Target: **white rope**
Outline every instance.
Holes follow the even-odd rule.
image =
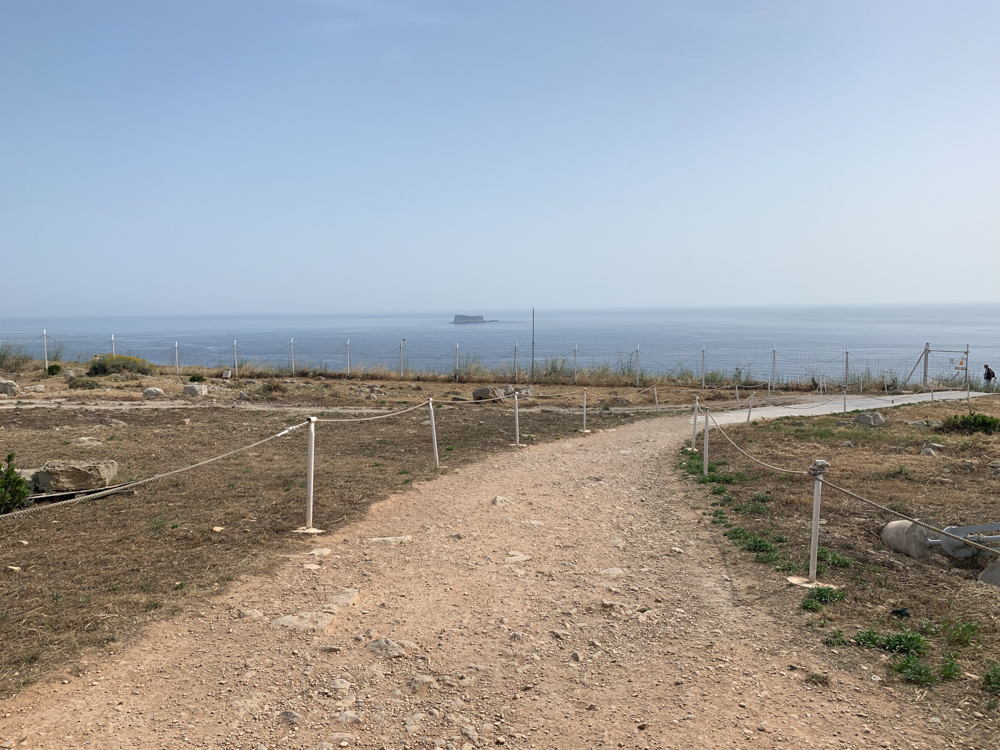
[[[775,404],[775,406],[782,408],[798,410],[811,409],[837,401],[842,400],[844,394],[841,393],[836,396],[826,401],[813,404],[808,406],[802,405],[793,405],[789,406],[780,404]]]
[[[29,507],[0,516],[0,521],[11,519],[42,510],[81,502],[87,500],[92,500],[119,493],[174,475],[192,470],[256,447],[283,436],[309,423],[308,421],[291,426],[276,434],[253,443],[191,465],[177,469],[145,479],[129,483],[105,490],[62,501]]]
[[[788,469],[771,465],[757,459],[752,456],[737,445],[721,427],[710,410],[702,408],[708,414],[712,421],[720,432],[738,451],[751,460],[768,468],[778,471],[790,474],[806,475],[808,472]]]
[[[368,421],[387,418],[400,415],[423,407],[427,405],[430,401],[425,401],[417,405],[400,411],[382,414],[366,417],[343,419],[336,419],[318,418],[317,422],[332,422],[336,423],[355,422]]]

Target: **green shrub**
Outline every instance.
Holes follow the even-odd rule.
[[[812,599],[824,604],[842,601],[845,599],[845,592],[828,586],[817,586],[809,591],[807,598]]]
[[[968,645],[977,633],[980,626],[978,622],[974,621],[949,621],[945,623],[943,628],[946,639],[953,645],[959,645],[963,646]]]
[[[939,672],[941,680],[947,680],[956,679],[961,676],[961,666],[953,653],[949,653],[944,656]]]
[[[14,462],[15,455],[12,451],[6,458],[6,465],[0,473],[0,513],[8,513],[22,506],[29,496],[30,492],[25,479],[17,473]]]
[[[280,393],[286,393],[288,389],[280,380],[273,379],[262,384],[258,390],[260,394],[265,396]]]
[[[848,641],[844,636],[842,630],[834,630],[823,642],[825,645],[833,647],[847,645]]]
[[[901,674],[904,680],[922,685],[932,685],[936,683],[938,679],[933,670],[927,663],[921,660],[915,654],[909,653],[897,661],[891,663],[890,667]]]
[[[74,389],[93,390],[99,388],[99,384],[97,381],[90,379],[76,376],[68,379],[67,384],[69,388]]]
[[[151,363],[143,359],[128,356],[105,354],[95,357],[91,362],[87,374],[91,376],[101,376],[116,373],[128,372],[143,375],[157,375],[157,368]]]
[[[982,685],[985,690],[996,694],[1000,694],[1000,664],[993,664],[984,672]]]
[[[801,603],[801,607],[803,610],[815,612],[816,611],[820,611],[823,607],[822,603],[816,600],[809,597],[806,597]]]
[[[895,653],[901,653],[913,655],[920,655],[926,653],[928,649],[928,644],[926,638],[917,632],[906,629],[902,631],[886,635],[882,640],[882,647],[887,651]]]
[[[195,373],[189,377],[189,382],[196,383],[201,383],[206,381],[205,376],[199,373]]]
[[[1000,434],[1000,418],[976,413],[953,415],[946,418],[943,425],[939,430],[947,432],[959,432],[967,434],[979,433],[988,434]]]
[[[53,363],[47,366],[47,374],[50,376],[55,376],[60,374],[62,370],[61,365],[57,363]]]
[[[866,647],[882,647],[883,643],[883,638],[873,629],[866,629],[857,633],[854,639],[859,646]]]

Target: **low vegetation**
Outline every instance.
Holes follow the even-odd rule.
[[[130,373],[140,375],[153,375],[157,374],[157,368],[151,363],[141,358],[119,355],[104,354],[94,358],[90,363],[87,373],[91,377],[108,375],[118,373]]]
[[[7,455],[5,465],[0,473],[0,513],[7,513],[19,508],[23,505],[28,498],[30,493],[26,480],[18,474],[15,464],[15,454],[12,452]]]

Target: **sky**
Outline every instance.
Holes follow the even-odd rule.
[[[0,318],[88,315],[269,314],[549,308],[568,309],[996,302],[1000,282],[1000,2],[980,2],[624,0],[393,2],[386,0],[175,0],[165,3],[0,0],[0,251],[4,272]]]

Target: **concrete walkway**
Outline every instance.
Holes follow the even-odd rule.
[[[909,404],[937,401],[951,401],[977,398],[988,397],[995,394],[976,392],[968,394],[964,391],[940,391],[940,392],[893,396],[857,397],[848,396],[845,407],[843,395],[838,395],[826,401],[779,406],[752,408],[750,419],[772,419],[785,416],[812,416],[834,414],[856,411],[870,411]],[[747,419],[747,409],[712,413],[719,424],[744,423]]]

